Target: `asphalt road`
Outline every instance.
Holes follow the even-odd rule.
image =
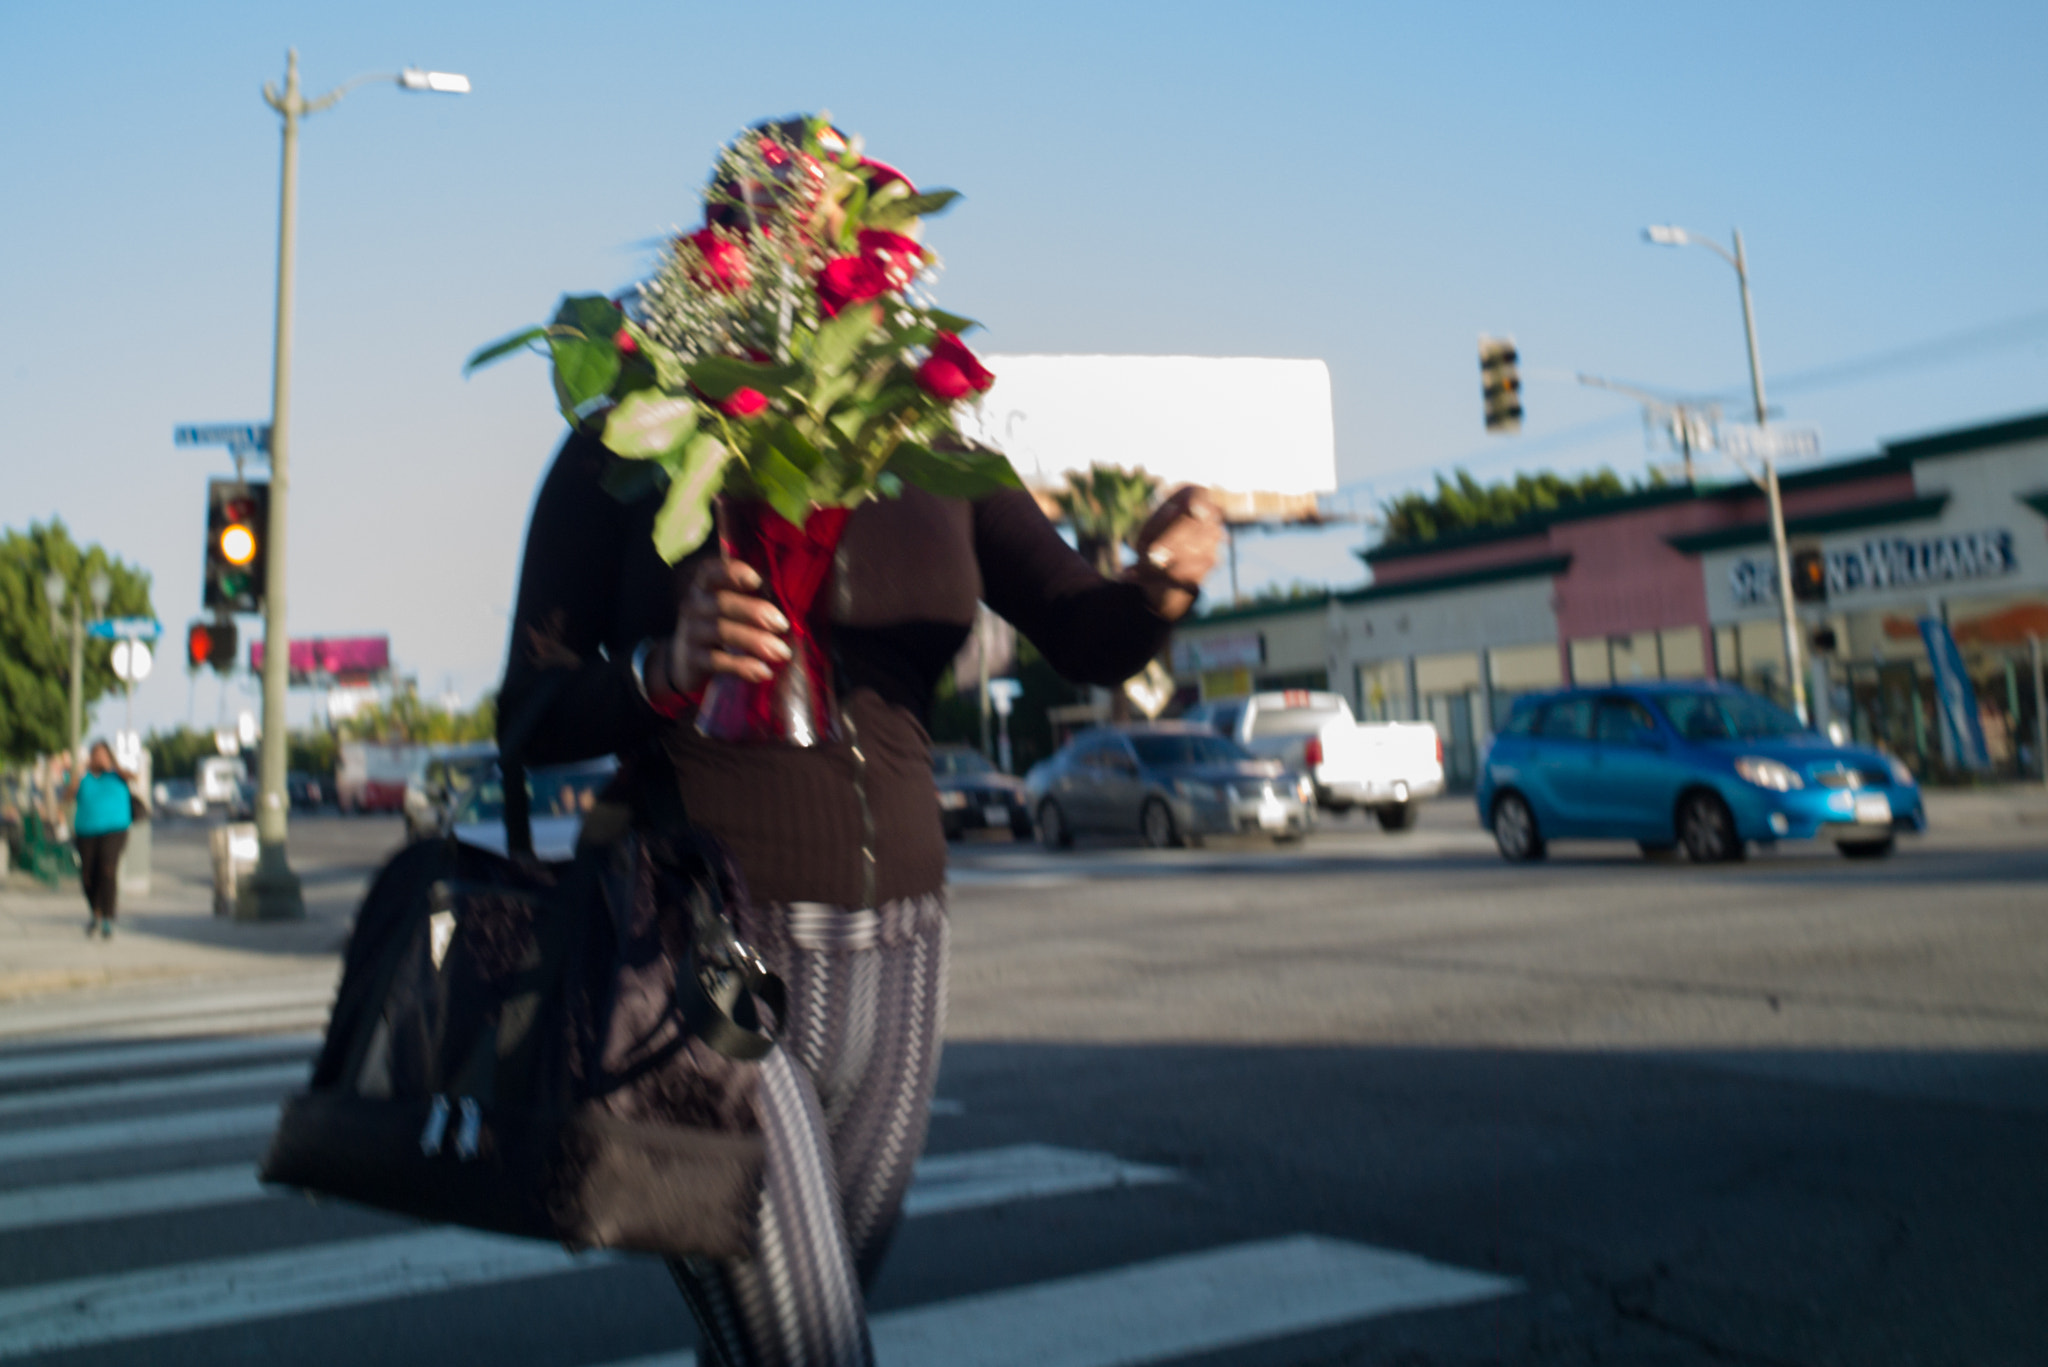
[[[1343,823],[1288,851],[1254,843],[1178,853],[1097,844],[1057,855],[1007,844],[963,845],[955,858],[949,1039],[921,1195],[871,1298],[885,1362],[1457,1363],[2042,1364],[2048,1352],[2048,828],[1938,831],[1876,865],[1798,849],[1719,868],[1644,863],[1630,847],[1562,846],[1540,867],[1504,866],[1460,805],[1441,804],[1406,836]],[[489,1253],[378,1215],[236,1189],[303,1041],[270,1035],[243,1058],[118,1058],[107,1044],[0,1052],[0,1355],[67,1363],[365,1362],[621,1364],[689,1344],[687,1319],[658,1266]],[[391,840],[384,823],[307,820],[293,836],[336,889]],[[233,1012],[234,1002],[130,993],[135,1012]]]

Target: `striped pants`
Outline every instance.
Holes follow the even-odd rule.
[[[945,1005],[947,930],[943,895],[933,894],[858,912],[810,902],[751,908],[739,917],[740,930],[787,985],[788,1015],[779,1046],[761,1067],[759,1108],[766,1149],[764,1189],[753,1256],[735,1260],[677,1259],[668,1264],[699,1326],[706,1367],[869,1367],[873,1360],[863,1300],[890,1242],[925,1136],[937,1071]]]

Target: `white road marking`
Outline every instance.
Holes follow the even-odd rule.
[[[1122,1162],[1111,1155],[1039,1145],[1019,1146],[929,1157],[920,1161],[903,1209],[912,1218],[1108,1189],[1177,1180],[1174,1170]],[[283,1195],[290,1189],[262,1187],[251,1164],[235,1165],[68,1184],[0,1193],[0,1232],[177,1211]]]
[[[0,1164],[56,1157],[67,1157],[127,1148],[157,1148],[169,1144],[266,1134],[276,1126],[279,1110],[276,1101],[261,1105],[213,1109],[165,1116],[94,1123],[0,1134]]]
[[[237,1059],[310,1053],[320,1042],[318,1034],[240,1036],[30,1053],[0,1052],[0,1084],[31,1083],[47,1080],[156,1067],[220,1062]]]
[[[261,1186],[253,1165],[239,1164],[175,1173],[67,1184],[0,1193],[0,1233],[102,1219],[145,1215],[268,1198],[275,1193]]]
[[[1390,1314],[1449,1307],[1517,1293],[1520,1283],[1374,1247],[1315,1236],[1301,1235],[1185,1255],[881,1315],[870,1324],[877,1360],[895,1367],[1132,1367],[1236,1348],[1279,1337],[1331,1328]],[[644,1357],[613,1367],[696,1367],[696,1355],[685,1352]]]
[[[333,971],[324,969],[315,975],[286,983],[189,985],[121,990],[15,1003],[0,1007],[0,1036],[18,1044],[62,1037],[112,1039],[258,1033],[319,1026],[325,1022],[336,992]]]
[[[933,1215],[1027,1199],[1045,1198],[1121,1187],[1177,1181],[1179,1174],[1172,1169],[1123,1162],[1112,1155],[1030,1144],[928,1157],[920,1161],[903,1209],[908,1216]]]
[[[139,1078],[48,1090],[0,1094],[0,1117],[43,1111],[170,1098],[223,1091],[261,1088],[281,1091],[306,1084],[310,1067],[306,1060],[284,1063],[156,1078]]]

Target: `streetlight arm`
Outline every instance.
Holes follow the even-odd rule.
[[[468,78],[440,72],[428,72],[408,68],[399,72],[375,72],[358,75],[320,96],[301,100],[297,112],[301,117],[322,111],[332,106],[347,94],[365,85],[389,83],[407,90],[462,94],[469,92]],[[263,93],[266,102],[279,113],[286,113],[290,94],[279,92],[274,84],[266,83]]]
[[[1645,239],[1657,245],[1695,245],[1711,250],[1739,273],[1743,273],[1743,267],[1734,255],[1712,238],[1681,228],[1669,226],[1659,226],[1645,229]]]

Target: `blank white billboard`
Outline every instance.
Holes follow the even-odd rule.
[[[1028,484],[1063,485],[1063,474],[1097,464],[1144,468],[1170,485],[1191,482],[1236,492],[1303,496],[1332,491],[1336,484],[1331,388],[1327,366],[1320,360],[1162,356],[992,355],[984,361],[997,378],[976,412],[962,423],[964,433],[1004,452]]]

